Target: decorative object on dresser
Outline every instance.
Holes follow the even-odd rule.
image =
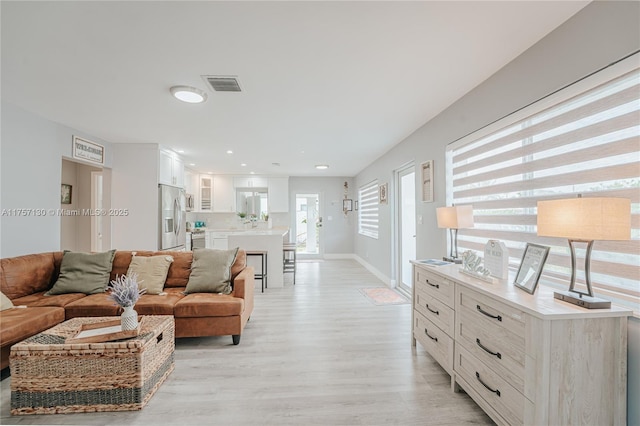
[[[569,290],[554,292],[554,298],[590,309],[610,308],[612,302],[594,296],[591,283],[590,270],[590,261],[592,249],[595,240],[607,240],[612,241],[629,240],[631,227],[631,208],[629,199],[623,198],[589,197],[583,199],[580,194],[578,198],[538,201],[537,206],[537,234],[541,236],[568,238],[571,257],[571,276]],[[576,289],[576,243],[586,244],[584,271],[586,292]]]
[[[463,253],[461,257],[462,263],[462,268],[460,268],[460,272],[482,280],[490,283],[494,282],[490,275],[490,271],[482,265],[482,258],[477,255],[470,250],[468,250]]]
[[[524,290],[531,294],[534,294],[537,285],[549,252],[549,247],[528,243],[523,253],[522,259],[514,282],[515,286]]]
[[[462,389],[499,425],[556,425],[601,424],[622,425],[626,424],[627,382],[627,317],[632,314],[632,310],[616,307],[595,311],[590,311],[554,300],[552,289],[542,286],[535,295],[516,290],[509,280],[494,278],[494,283],[489,285],[463,274],[459,266],[451,264],[435,268],[412,260],[414,270],[412,322],[412,345],[420,344],[434,360],[438,362],[451,377],[452,391]]]
[[[484,250],[484,259],[485,267],[489,270],[491,275],[495,277],[504,279],[508,278],[509,252],[506,246],[503,242],[496,240],[489,240],[486,244]]]
[[[474,226],[473,211],[473,207],[470,205],[464,205],[460,206],[441,207],[436,209],[437,217],[437,224],[439,228],[449,228],[450,234],[450,252],[448,257],[444,257],[443,260],[459,264],[463,262],[458,256],[458,245],[457,241],[458,229],[471,228]]]

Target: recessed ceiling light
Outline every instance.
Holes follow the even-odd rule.
[[[190,166],[194,166],[197,164],[193,163],[189,163]]]
[[[245,167],[248,165],[245,163],[241,163],[241,165],[240,163],[241,167]]]
[[[170,88],[170,91],[174,97],[184,102],[191,103],[201,103],[207,100],[207,94],[203,91],[194,87],[188,86],[174,86]]]
[[[180,149],[175,151],[178,153],[184,153],[185,151]]]
[[[325,170],[329,168],[329,166],[325,164],[317,164],[319,165],[315,165],[315,168],[319,170]]]
[[[227,150],[226,153],[229,154],[233,154],[233,151],[231,150]]]
[[[256,173],[253,171],[251,171],[250,174],[252,174],[252,175]]]

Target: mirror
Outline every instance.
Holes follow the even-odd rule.
[[[246,213],[247,220],[253,215],[258,220],[262,220],[268,213],[268,192],[267,188],[236,188],[236,212],[239,213],[241,212]]]

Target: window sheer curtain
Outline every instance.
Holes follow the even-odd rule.
[[[591,261],[591,275],[595,293],[635,309],[636,315],[640,310],[640,71],[637,55],[586,79],[518,112],[516,117],[508,117],[449,146],[447,153],[447,204],[473,204],[475,228],[459,230],[459,251],[472,250],[482,252],[488,239],[505,241],[510,253],[510,268],[517,268],[527,242],[550,246],[551,250],[540,283],[564,289],[568,286],[570,274],[570,256],[567,240],[536,236],[536,203],[540,200],[576,197],[579,193],[586,197],[602,196],[630,198],[632,205],[632,232],[630,241],[595,241]],[[584,282],[584,274],[578,277]]]
[[[378,193],[378,181],[375,180],[360,187],[358,194],[359,199],[358,222],[359,234],[378,239],[379,220],[378,215],[379,206]]]

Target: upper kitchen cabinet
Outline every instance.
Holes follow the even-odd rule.
[[[213,190],[213,175],[200,175],[199,196],[199,211],[212,212]]]
[[[231,176],[223,175],[215,175],[213,178],[213,212],[219,213],[235,212],[235,192],[233,179]]]
[[[272,213],[285,213],[289,211],[289,196],[288,177],[268,177],[268,184],[269,210]]]
[[[161,184],[179,187],[184,187],[184,163],[178,156],[178,155],[170,151],[160,150],[158,176],[158,182]]]
[[[248,177],[242,176],[237,176],[233,178],[234,188],[268,188],[268,178],[261,176],[252,176]]]

